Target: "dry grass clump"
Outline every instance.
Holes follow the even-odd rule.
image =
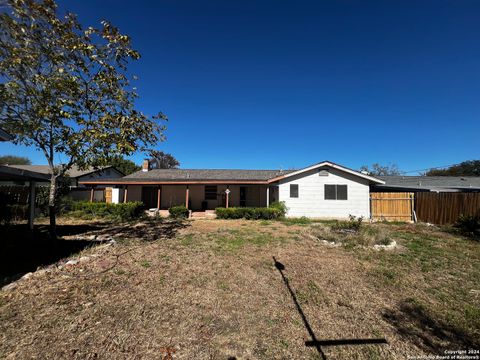
[[[388,245],[392,242],[393,236],[392,230],[388,225],[372,224],[363,224],[357,231],[350,228],[344,228],[338,225],[338,223],[328,223],[326,224],[318,223],[312,225],[309,230],[311,235],[316,239],[325,241],[331,243],[341,245],[348,247],[362,246],[369,247],[376,245]]]

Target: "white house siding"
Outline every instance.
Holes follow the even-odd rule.
[[[369,195],[369,184],[368,180],[334,169],[328,168],[317,169],[284,179],[279,184],[279,200],[284,202],[288,208],[287,217],[293,217],[330,218],[346,218],[350,215],[368,217],[370,216]],[[324,195],[324,184],[330,184],[347,185],[347,200],[325,200]],[[290,198],[290,184],[299,184],[298,198]],[[328,176],[319,176],[319,170],[328,170]]]

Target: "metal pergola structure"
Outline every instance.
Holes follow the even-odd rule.
[[[50,177],[49,175],[31,171],[16,168],[0,165],[0,184],[3,182],[27,182],[30,190],[29,201],[28,223],[30,229],[33,229],[33,225],[35,212],[35,195],[36,193],[35,188],[36,182],[48,182]]]

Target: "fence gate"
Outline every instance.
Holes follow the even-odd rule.
[[[402,221],[414,221],[414,193],[404,192],[406,193],[396,193],[374,192],[370,194],[370,209],[372,220]]]

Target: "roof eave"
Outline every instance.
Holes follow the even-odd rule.
[[[268,181],[264,180],[169,180],[150,180],[130,179],[126,180],[128,181],[110,180],[102,180],[80,181],[79,184],[84,185],[191,185],[210,184],[229,185],[242,184],[249,185],[247,184],[258,185],[268,185]]]
[[[336,169],[368,180],[374,183],[381,184],[385,184],[385,181],[365,174],[360,173],[356,171],[339,165],[329,161],[325,161],[316,164],[282,176],[274,178],[269,180],[269,183],[275,182],[312,170],[324,166],[329,166]]]

